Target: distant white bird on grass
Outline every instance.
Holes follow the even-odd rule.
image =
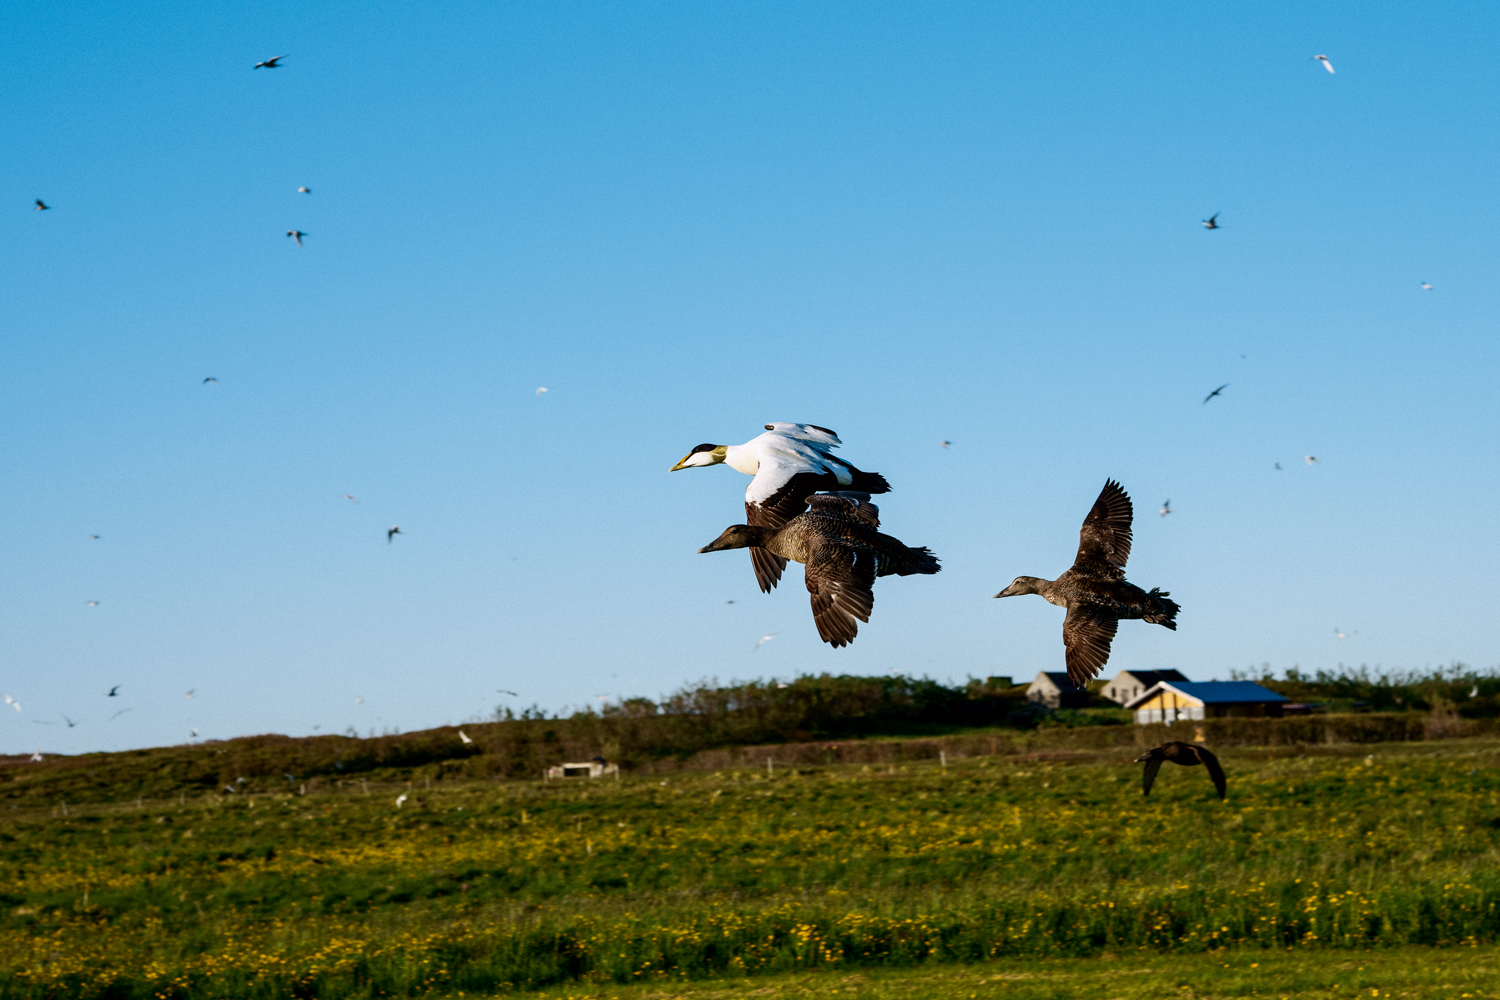
[[[1330,75],[1336,72],[1329,59],[1325,54],[1319,54],[1312,57],[1312,58],[1320,62]]]
[[[778,634],[768,634],[761,637],[752,651],[758,650],[763,645],[767,642],[775,638]]]
[[[459,730],[458,735],[464,745],[472,744],[473,740],[469,737],[461,730]]]
[[[1468,695],[1469,698],[1476,698],[1479,694],[1479,689],[1477,684],[1471,688],[1471,690]]]
[[[1172,509],[1170,507],[1170,499],[1166,499],[1158,512],[1161,517],[1165,517],[1173,513]]]
[[[408,797],[404,792],[403,794],[399,795],[395,801],[396,806],[399,808],[403,806]]]

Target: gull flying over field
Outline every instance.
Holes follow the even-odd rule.
[[[287,230],[286,236],[293,238],[299,247],[303,247],[302,238],[308,234],[297,229]]]
[[[1161,517],[1165,517],[1173,513],[1172,509],[1170,507],[1170,499],[1166,499],[1158,512]]]
[[[395,801],[396,806],[399,808],[403,806],[408,797],[406,793],[399,795]]]
[[[186,697],[189,699],[195,699],[195,689],[189,689],[186,693]]]
[[[78,723],[68,717],[64,714],[60,714],[62,719],[68,728],[74,728]],[[57,722],[52,720],[32,720],[34,724],[51,725],[57,724]]]
[[[1229,384],[1225,383],[1215,389],[1204,398],[1202,402],[1204,405],[1212,399],[1219,396],[1225,388],[1227,388]]]
[[[194,728],[190,730],[189,739],[198,737],[198,729]]]
[[[465,734],[463,730],[459,729],[458,735],[464,745],[473,744],[473,740]]]
[[[1201,764],[1205,766],[1221,800],[1226,796],[1226,778],[1216,756],[1202,746],[1177,741],[1173,741],[1154,748],[1137,758],[1134,762],[1146,764],[1143,774],[1143,795],[1148,795],[1163,761],[1169,761],[1182,766],[1195,766]]]
[[[1433,290],[1433,286],[1429,282],[1423,281],[1420,287],[1424,290]]]
[[[1214,230],[1220,228],[1220,227],[1216,220],[1219,213],[1217,212],[1208,219],[1201,220],[1201,224],[1208,230]]]
[[[1335,634],[1337,639],[1345,639],[1356,633],[1357,635],[1357,631],[1346,634],[1342,632],[1339,628],[1335,627]]]
[[[280,68],[279,61],[287,57],[287,55],[281,55],[258,62],[252,69],[266,68],[271,69]]]
[[[401,529],[399,525],[394,525],[388,530],[387,535],[388,544],[390,544],[394,535],[398,533],[402,533]]]
[[[355,705],[363,704],[364,700],[362,696],[356,696],[355,701]]]
[[[33,762],[43,762],[43,756],[39,748],[28,758]]]
[[[1274,462],[1273,467],[1274,471],[1284,471],[1282,467],[1279,462]]]
[[[766,634],[761,637],[753,649],[752,652],[758,649],[767,642],[775,638],[778,634]]]
[[[1336,72],[1329,59],[1326,54],[1316,54],[1312,59],[1319,61],[1330,74],[1334,74]]]

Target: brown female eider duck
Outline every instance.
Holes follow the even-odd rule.
[[[1164,760],[1183,766],[1205,765],[1208,773],[1215,786],[1221,801],[1225,799],[1227,786],[1226,777],[1215,755],[1202,746],[1178,741],[1172,741],[1154,748],[1137,758],[1135,762],[1146,764],[1143,774],[1143,795],[1149,795],[1154,781]]]
[[[1067,670],[1071,681],[1082,688],[1097,675],[1108,659],[1119,619],[1141,619],[1174,630],[1179,605],[1168,599],[1170,593],[1157,589],[1147,592],[1124,580],[1124,568],[1131,550],[1133,505],[1118,481],[1108,479],[1080,531],[1080,546],[1073,567],[1053,581],[1021,575],[994,597],[998,598],[1024,594],[1039,594],[1049,602],[1068,609],[1063,628]]]
[[[814,617],[821,638],[837,649],[855,640],[859,621],[868,622],[873,603],[872,585],[877,577],[891,575],[936,574],[940,569],[937,558],[926,548],[913,548],[879,531],[879,512],[867,493],[837,492],[806,497],[808,510],[793,517],[780,527],[757,525],[732,525],[713,542],[700,549],[700,553],[758,546],[784,562],[788,560],[803,563]]]
[[[764,424],[766,432],[740,446],[700,444],[668,471],[723,464],[754,477],[745,494],[746,519],[749,525],[778,529],[807,509],[805,498],[816,492],[847,487],[868,494],[888,493],[891,487],[880,474],[863,472],[830,452],[842,443],[835,432],[816,425],[782,422]],[[787,561],[758,546],[751,546],[752,565],[761,590],[768,594],[778,583]]]

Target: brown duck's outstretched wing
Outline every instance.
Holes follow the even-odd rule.
[[[1224,772],[1216,756],[1204,747],[1193,747],[1194,751],[1206,768],[1222,801],[1226,798],[1227,788],[1227,780]]]
[[[778,529],[807,509],[806,498],[821,488],[838,483],[830,473],[794,472],[783,466],[772,467],[767,465],[746,490],[746,524]],[[788,562],[761,547],[750,547],[750,553],[757,582],[763,592],[768,593],[776,587]]]
[[[1066,665],[1070,680],[1081,689],[1096,677],[1108,660],[1112,641],[1116,633],[1119,620],[1100,607],[1086,604],[1077,604],[1070,607],[1063,626]]]
[[[872,585],[875,578],[875,560],[870,552],[847,546],[830,545],[817,552],[806,566],[806,585],[809,592],[813,615],[822,640],[837,648],[852,642],[858,632],[858,622],[868,622],[873,605]]]
[[[1107,579],[1121,579],[1130,553],[1132,541],[1133,506],[1129,497],[1118,482],[1110,479],[1106,483],[1084,522],[1080,534],[1080,545],[1073,569],[1085,575]]]
[[[856,491],[836,491],[806,497],[807,510],[821,515],[838,517],[862,523],[871,528],[879,528],[879,508],[871,502],[870,494]]]
[[[1146,760],[1143,775],[1143,795],[1148,796],[1150,792],[1155,779],[1163,763],[1163,759],[1159,757],[1152,757]]]

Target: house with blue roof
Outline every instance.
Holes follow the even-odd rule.
[[[1142,724],[1227,717],[1281,717],[1288,699],[1256,683],[1247,681],[1220,681],[1198,682],[1160,681],[1138,696],[1126,703],[1124,707],[1134,712],[1135,723]]]

